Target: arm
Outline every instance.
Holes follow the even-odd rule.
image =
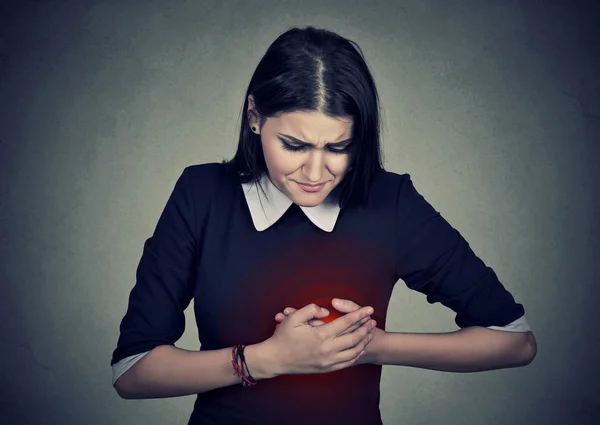
[[[127,311],[121,322],[119,339],[111,364],[122,372],[122,366],[130,367],[113,382],[118,394],[125,398],[151,398],[190,394],[196,390],[214,388],[235,383],[232,366],[229,362],[230,377],[226,374],[227,356],[225,352],[194,352],[178,349],[174,345],[184,332],[185,326],[184,312],[193,297],[196,277],[195,264],[199,255],[198,242],[201,237],[199,222],[204,219],[210,200],[210,189],[198,188],[199,182],[206,182],[207,186],[214,182],[214,176],[194,176],[191,169],[186,168],[178,180],[159,219],[152,237],[146,241],[136,275],[136,282],[130,294]],[[132,365],[129,360],[134,360],[144,353],[148,353]],[[196,205],[196,200],[203,201],[202,205]],[[208,172],[206,168],[196,172]]]
[[[115,377],[114,387],[122,398],[152,398],[182,396],[240,383],[239,377],[233,374],[231,348],[211,351],[190,351],[177,348],[174,344],[183,334],[185,326],[184,311],[193,297],[195,278],[195,264],[200,253],[197,245],[201,237],[200,223],[205,217],[214,184],[214,175],[194,175],[192,168],[186,168],[177,181],[157,224],[152,237],[146,241],[136,275],[136,283],[130,294],[128,308],[120,326],[120,337],[112,360],[113,370],[120,375]],[[253,377],[258,380],[264,377],[262,366],[270,364],[263,356],[262,344],[246,347],[245,352],[248,366],[252,368]],[[205,168],[194,172],[209,173],[211,169]],[[196,200],[203,201],[202,205],[197,205]]]
[[[361,356],[371,340],[370,335],[375,323],[367,319],[373,310],[369,307],[359,309],[336,320],[318,330],[307,324],[314,319],[328,316],[328,311],[311,304],[293,314],[277,327],[272,337],[261,343],[247,346],[244,351],[247,366],[256,381],[287,374],[326,373],[354,365]],[[195,352],[184,350],[168,345],[163,345],[155,348],[119,378],[115,385],[118,392],[123,398],[148,398],[171,397],[195,394],[240,383],[239,377],[233,374],[231,348],[207,351]]]
[[[287,374],[326,373],[352,366],[357,363],[371,340],[370,335],[376,323],[368,319],[373,308],[365,307],[348,314],[319,329],[315,329],[308,323],[316,318],[323,318],[330,313],[326,310],[311,304],[299,310],[277,326],[272,337],[258,344],[246,346],[244,352],[248,369],[256,381]],[[119,394],[124,398],[156,398],[171,397],[195,394],[240,383],[238,376],[233,373],[231,348],[197,352],[183,350],[167,344],[155,348],[138,362],[118,379],[115,386]]]
[[[532,362],[536,354],[537,348],[536,342],[532,332],[507,332],[487,329],[482,327],[467,327],[454,332],[437,334],[401,333],[393,333],[379,330],[367,350],[371,350],[366,359],[368,362],[383,365],[398,365],[450,372],[473,372],[524,366]]]
[[[517,318],[524,318],[524,309],[504,287],[498,279],[494,271],[478,258],[463,237],[417,192],[409,178],[404,178],[400,183],[398,190],[396,229],[397,233],[396,262],[397,276],[404,281],[408,288],[423,293],[430,304],[439,302],[456,313],[455,323],[462,329],[455,332],[440,334],[393,333],[382,336],[377,347],[375,359],[382,364],[399,364],[443,371],[468,372],[522,366],[530,363],[535,356],[537,348],[533,335],[528,328],[517,332],[510,332],[511,324],[517,323]],[[504,326],[507,331],[498,330]]]
[[[155,348],[117,379],[115,387],[121,397],[127,399],[158,398],[182,396],[200,393],[214,389],[241,383],[240,377],[234,375],[231,360],[231,348],[207,351],[190,351],[167,345],[163,345]],[[244,351],[247,363],[255,380],[265,379],[269,373],[265,370],[270,363],[262,344],[248,345]]]
[[[536,354],[537,344],[524,316],[504,327],[493,326],[496,330],[476,326],[464,328],[454,332],[435,334],[407,333],[391,333],[378,328],[374,329],[372,342],[368,346],[358,363],[365,363],[383,365],[397,365],[451,372],[471,372],[523,366],[532,362]],[[334,300],[333,307],[343,314],[347,314],[361,307],[350,300]],[[279,322],[294,309],[289,307],[274,317]],[[322,321],[312,321],[313,326],[322,326]]]

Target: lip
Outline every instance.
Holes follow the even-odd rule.
[[[321,191],[324,187],[326,183],[322,183],[318,185],[311,185],[303,184],[299,182],[296,182],[297,184],[303,191],[312,193]]]

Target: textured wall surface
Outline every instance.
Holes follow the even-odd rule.
[[[4,1],[0,7],[0,284],[1,385],[0,422],[7,424],[66,425],[185,424],[194,398],[134,401],[121,400],[111,386],[110,360],[145,238],[149,237],[176,179],[186,165],[216,161],[233,156],[243,95],[253,70],[269,44],[288,27],[309,24],[334,30],[360,43],[380,90],[383,111],[385,164],[390,171],[411,174],[418,189],[459,230],[523,306],[538,342],[538,357],[528,367],[463,375],[400,367],[384,367],[381,407],[386,424],[586,425],[600,422],[599,335],[600,213],[600,43],[598,10],[593,1],[310,1],[85,1],[70,2],[48,1]],[[389,310],[388,331],[443,332],[456,330],[453,313],[398,284]],[[198,349],[194,326],[189,326],[179,346]]]

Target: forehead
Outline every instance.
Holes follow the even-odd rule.
[[[352,126],[352,119],[344,117],[331,117],[321,112],[312,111],[310,112],[293,112],[282,114],[280,116],[269,118],[265,126],[270,124],[275,131],[289,134],[307,141],[321,141],[319,140],[333,141],[351,136]]]

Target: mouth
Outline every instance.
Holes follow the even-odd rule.
[[[299,182],[295,182],[303,191],[312,193],[321,191],[324,187],[326,183],[321,183],[316,185],[312,184],[304,184]]]

